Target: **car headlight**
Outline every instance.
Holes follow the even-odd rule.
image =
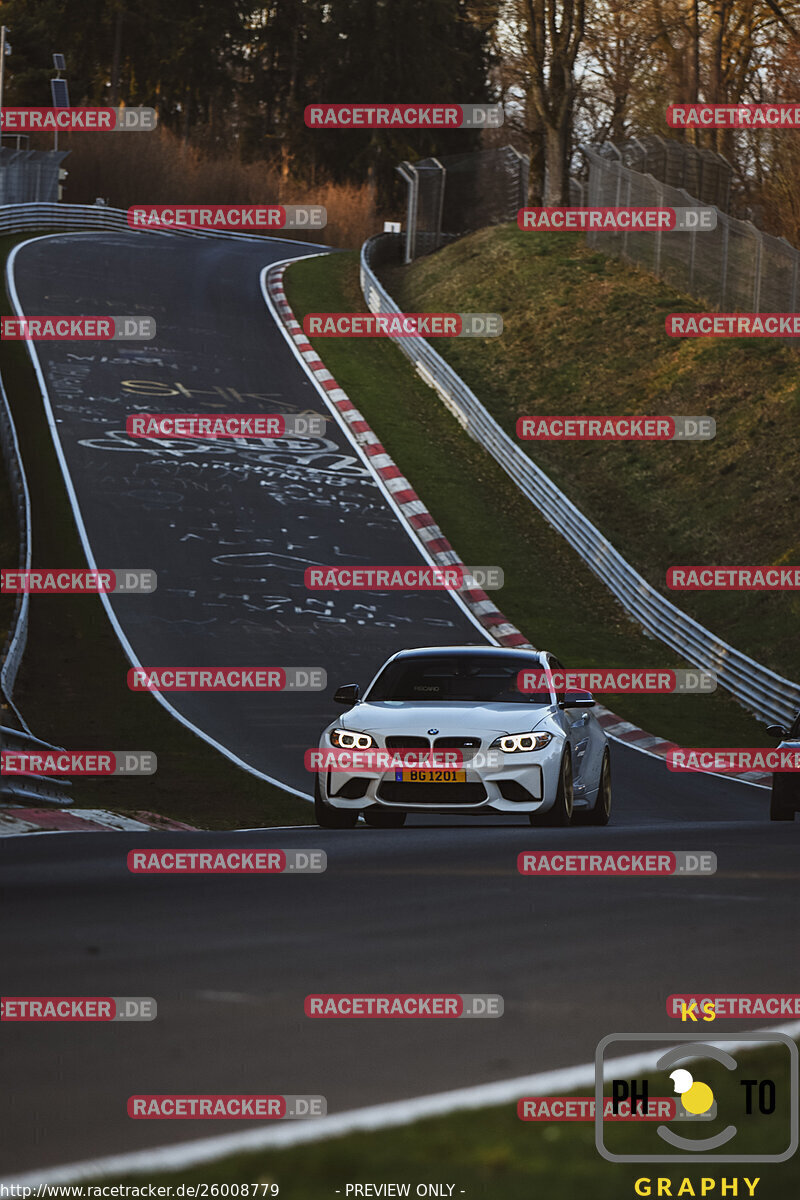
[[[545,733],[526,733],[514,735],[504,735],[499,737],[491,744],[491,748],[497,748],[506,753],[521,753],[539,750],[547,746],[552,739],[553,734]]]
[[[364,733],[354,732],[336,727],[330,734],[330,740],[333,745],[340,748],[365,750],[375,748],[377,744],[371,735]]]

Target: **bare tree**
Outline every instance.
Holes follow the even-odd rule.
[[[503,18],[508,29],[507,39],[511,52],[511,61],[516,67],[517,83],[524,100],[529,137],[531,163],[530,196],[535,204],[543,194],[545,204],[558,205],[569,203],[569,166],[577,89],[575,63],[585,32],[586,0],[509,0]]]

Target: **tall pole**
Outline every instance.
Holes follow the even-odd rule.
[[[693,0],[693,100],[696,106],[699,102],[700,90],[700,25],[699,0]],[[692,137],[696,146],[700,146],[700,134],[697,130]]]
[[[0,29],[0,147],[2,144],[2,120],[3,98],[5,63],[6,37],[7,28],[3,25]]]

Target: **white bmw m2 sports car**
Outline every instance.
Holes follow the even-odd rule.
[[[333,697],[348,710],[324,730],[319,750],[462,751],[459,770],[366,769],[359,763],[335,766],[315,773],[315,811],[318,824],[325,828],[353,828],[361,812],[368,826],[392,828],[402,826],[409,812],[461,815],[486,811],[527,815],[532,825],[568,826],[572,821],[605,826],[611,811],[611,772],[607,738],[592,712],[595,702],[588,692],[558,693],[550,677],[540,691],[521,691],[517,685],[520,671],[536,672],[535,680],[564,668],[547,652],[470,645],[404,650],[389,658],[362,696],[358,684],[343,685]]]

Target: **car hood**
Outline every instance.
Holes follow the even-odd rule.
[[[437,736],[455,736],[525,732],[534,729],[555,711],[551,705],[517,704],[467,704],[421,703],[413,702],[398,702],[360,703],[334,723],[346,729],[372,733],[382,736],[404,734],[426,735],[429,729],[439,730]]]

